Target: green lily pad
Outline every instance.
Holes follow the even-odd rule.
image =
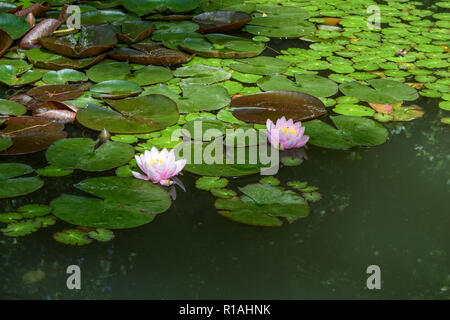
[[[11,198],[26,195],[35,191],[43,187],[44,183],[41,179],[37,177],[33,177],[19,178],[19,177],[33,172],[34,170],[29,166],[23,164],[15,163],[0,163],[0,198]]]
[[[8,86],[19,86],[33,83],[41,79],[43,75],[41,72],[31,70],[21,74],[17,71],[15,67],[11,65],[0,65],[0,84],[4,84]]]
[[[240,37],[220,34],[208,34],[205,38],[191,37],[186,37],[179,41],[178,45],[185,50],[202,57],[219,58],[248,58],[256,56],[262,53],[265,48],[265,44],[264,43]]]
[[[58,71],[50,71],[44,74],[44,75],[41,80],[48,84],[66,84],[69,82],[74,82],[87,81],[88,77],[83,73],[79,71],[71,69],[62,69]]]
[[[128,10],[138,15],[146,15],[152,13],[160,12],[164,12],[168,10],[175,13],[179,13],[191,11],[197,8],[199,4],[198,0],[183,1],[169,0],[122,0],[120,4]]]
[[[276,186],[280,184],[280,180],[272,176],[267,176],[269,177],[262,178],[259,182],[259,183],[264,184],[273,185],[271,186]]]
[[[112,133],[146,133],[160,130],[177,123],[179,116],[178,110],[175,102],[165,96],[158,94],[152,94],[150,95],[118,100],[105,100],[114,110],[104,108],[93,105],[88,105],[88,107],[77,112],[77,120],[84,126],[97,131],[101,131],[105,128]]]
[[[388,131],[380,124],[370,119],[353,116],[330,116],[330,118],[334,123],[338,129],[336,129],[329,125],[319,120],[314,120],[302,123],[306,129],[306,132],[310,137],[309,143],[318,146],[333,149],[348,149],[357,146],[376,146],[385,143],[388,137]]]
[[[227,199],[231,198],[236,196],[238,194],[234,191],[229,189],[225,189],[221,188],[222,189],[211,189],[210,191],[212,195],[218,198]]]
[[[80,169],[86,171],[106,171],[126,164],[134,155],[134,148],[127,144],[120,142],[108,141],[95,149],[97,142],[87,138],[71,138],[57,141],[47,150],[46,155],[47,160],[53,165],[62,169]]]
[[[25,54],[29,61],[37,67],[48,69],[58,70],[63,69],[74,69],[78,70],[88,68],[103,60],[106,56],[105,54],[97,55],[99,56],[80,59],[73,59],[46,51],[39,48],[32,48],[34,49],[26,50]]]
[[[189,138],[200,141],[210,141],[214,139],[219,136],[224,135],[227,129],[232,127],[226,123],[222,122],[222,121],[211,118],[200,118],[187,122],[183,127],[189,134]],[[212,136],[207,137],[204,135],[209,129]],[[203,136],[197,138],[197,133],[201,133]]]
[[[25,114],[27,111],[26,107],[16,102],[4,99],[0,99],[0,115],[12,115],[16,116]],[[0,146],[0,149],[1,151],[1,147]],[[1,145],[1,141],[0,144]]]
[[[333,109],[333,111],[339,114],[345,115],[356,116],[372,116],[376,113],[375,112],[374,110],[368,107],[356,104],[346,103],[336,105]]]
[[[229,104],[231,100],[227,91],[224,87],[217,85],[209,85],[209,86],[198,84],[191,84],[189,85],[182,85],[181,88],[183,92],[183,97],[176,100],[180,113],[189,113],[201,111],[208,111],[221,109]]]
[[[100,242],[107,242],[115,238],[115,236],[113,232],[109,230],[100,228],[98,228],[94,231],[88,232],[88,236],[91,238]]]
[[[19,237],[28,235],[36,231],[41,227],[41,223],[39,221],[31,220],[23,220],[25,221],[16,222],[8,224],[6,228],[2,229],[1,230],[4,235],[10,237]]]
[[[231,73],[227,72],[221,68],[204,65],[196,64],[197,65],[182,67],[178,68],[173,72],[174,76],[183,78],[182,82],[186,84],[211,84],[227,80],[231,78]]]
[[[344,95],[356,97],[362,101],[383,104],[394,104],[403,100],[413,100],[417,99],[418,95],[415,89],[397,81],[385,79],[375,79],[368,81],[374,88],[362,84],[358,82],[349,82],[343,83],[338,87]]]
[[[145,86],[160,83],[166,82],[173,78],[173,74],[172,74],[171,70],[165,67],[149,65],[136,71],[131,75],[126,78],[126,80],[136,83],[141,86]]]
[[[1,12],[0,15],[0,30],[2,30],[9,34],[9,35],[14,41],[20,38],[27,32],[30,27],[25,18],[21,17],[18,17],[13,14]]]
[[[240,188],[240,191],[244,193],[244,196],[227,199],[220,199],[216,200],[215,205],[220,214],[236,222],[258,226],[282,226],[282,221],[278,218],[285,218],[290,223],[309,214],[309,208],[307,202],[299,195],[291,191],[286,191],[270,185],[255,184]]]
[[[34,220],[40,223],[41,223],[41,227],[44,228],[54,225],[58,222],[57,221],[56,217],[55,217],[51,215],[47,215],[49,216],[44,216],[35,218]]]
[[[155,215],[165,211],[170,207],[171,203],[170,197],[166,191],[153,183],[132,178],[112,177],[101,177],[88,179],[76,185],[77,188],[103,199],[92,198],[64,195],[53,201],[51,205],[54,209],[54,215],[62,220],[72,224],[88,227],[115,229],[134,228],[149,223],[154,219]]]
[[[118,31],[116,35],[118,36],[119,41],[124,42],[129,44],[137,42],[142,40],[148,37],[153,33],[156,28],[154,24],[150,22],[146,21],[124,21],[120,26]]]
[[[19,213],[25,218],[32,218],[44,216],[50,213],[52,209],[52,208],[46,205],[33,204],[31,205],[26,205],[18,208],[17,211]]]
[[[311,192],[302,193],[302,195],[306,201],[311,202],[316,202],[322,199],[322,195],[318,192],[315,191]]]
[[[95,85],[90,88],[90,92],[92,93],[94,98],[108,98],[115,99],[133,96],[137,95],[142,92],[142,88],[137,84],[133,82],[121,80],[110,80],[102,82]]]
[[[261,57],[257,57],[237,60],[236,59],[237,63],[232,63],[228,66],[234,70],[243,73],[247,73],[259,75],[271,75],[286,72],[289,66],[289,63],[283,60],[271,57],[259,56]]]
[[[93,66],[86,71],[86,75],[88,76],[90,80],[97,83],[105,81],[114,80],[125,80],[127,76],[131,73],[131,69],[128,62],[103,62]]]
[[[80,246],[89,244],[93,241],[87,236],[86,232],[80,230],[74,229],[70,229],[68,230],[63,230],[65,231],[55,233],[53,236],[54,239],[59,242],[67,245]]]
[[[36,173],[41,176],[48,177],[61,177],[71,175],[73,172],[73,170],[67,169],[62,169],[58,167],[50,165],[43,168],[39,169],[36,170]]]
[[[23,216],[20,214],[16,212],[11,212],[7,213],[1,213],[0,216],[0,222],[4,223],[8,223],[15,222],[19,220],[23,219]]]
[[[224,178],[203,176],[198,179],[195,184],[198,189],[200,189],[208,191],[212,189],[220,189],[226,187],[228,184],[228,180]]]

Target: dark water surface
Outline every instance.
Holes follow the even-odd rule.
[[[156,218],[154,222],[136,229],[115,231],[116,239],[107,243],[94,242],[84,247],[67,247],[53,240],[53,233],[69,227],[62,222],[24,238],[13,239],[0,234],[0,299],[66,299],[70,298],[163,299],[354,299],[429,298],[450,299],[450,199],[450,155],[449,128],[438,121],[445,113],[437,107],[438,100],[421,98],[413,103],[424,107],[425,117],[411,122],[385,124],[390,132],[390,140],[384,145],[374,148],[361,148],[348,151],[334,151],[308,146],[308,159],[299,167],[283,167],[277,176],[284,183],[294,180],[307,181],[320,189],[324,199],[313,204],[310,216],[279,228],[265,228],[249,227],[232,222],[217,214],[213,205],[215,198],[207,192],[195,189],[193,176],[186,174],[181,178],[189,192],[179,194],[171,209]],[[12,211],[23,204],[36,203],[47,204],[62,193],[78,194],[71,185],[93,175],[79,172],[64,178],[44,178],[46,186],[32,195],[11,200],[0,200],[0,212]],[[83,289],[71,291],[66,288],[66,267],[73,264],[81,266]],[[377,265],[381,268],[382,290],[368,290],[366,286],[368,265]],[[4,162],[21,162],[40,168],[46,165],[44,153],[0,159]],[[22,275],[33,270],[45,271],[45,279],[33,285],[23,284]],[[232,189],[260,180],[258,175],[229,182]],[[78,128],[69,128],[72,137],[82,135]],[[281,40],[275,47],[283,47]],[[113,175],[113,171],[101,174]]]

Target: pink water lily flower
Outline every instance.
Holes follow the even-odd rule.
[[[174,182],[169,179],[178,174],[184,167],[187,161],[183,159],[176,161],[175,157],[174,150],[168,151],[165,147],[160,153],[155,146],[150,151],[146,150],[141,156],[135,156],[137,164],[144,174],[132,171],[132,173],[135,178],[150,181],[154,183],[158,183],[165,186],[169,186]]]
[[[292,119],[287,120],[284,116],[276,121],[275,125],[269,118],[266,122],[267,131],[268,135],[268,139],[272,146],[278,149],[283,150],[303,147],[307,143],[309,139],[309,135],[304,135],[305,127],[301,127],[301,121],[294,123]]]

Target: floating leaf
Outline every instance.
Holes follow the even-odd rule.
[[[83,73],[79,71],[71,69],[62,69],[58,71],[50,71],[44,74],[44,75],[41,80],[48,84],[66,84],[69,82],[74,82],[87,81],[88,77]]]
[[[18,178],[19,177],[33,172],[34,170],[30,167],[26,165],[17,163],[0,163],[0,198],[11,198],[25,195],[33,192],[41,188],[45,184],[40,178],[36,177]]]
[[[57,220],[54,216],[50,215],[46,216],[44,216],[35,218],[34,220],[41,223],[41,227],[44,228],[51,226],[56,224]]]
[[[25,218],[32,218],[44,216],[50,213],[52,209],[52,208],[46,205],[32,204],[30,205],[26,205],[18,208],[17,211],[19,213]]]
[[[46,155],[47,160],[53,165],[63,169],[80,169],[86,171],[106,171],[126,164],[134,155],[134,149],[129,145],[125,143],[119,142],[108,141],[96,148],[97,142],[87,138],[72,138],[60,140],[56,142],[47,150]]]
[[[212,195],[218,198],[227,199],[234,197],[237,195],[235,191],[221,188],[222,189],[212,189],[209,191],[213,194]]]
[[[183,1],[165,0],[122,0],[121,4],[128,10],[139,15],[146,15],[152,13],[159,12],[163,12],[167,10],[176,13],[186,12],[191,11],[197,8],[199,4],[198,0]]]
[[[84,93],[82,87],[76,85],[62,84],[56,84],[54,85],[50,84],[48,85],[38,86],[27,91],[27,95],[28,95],[38,100],[43,101],[62,101],[75,99],[79,97]]]
[[[260,56],[252,58],[237,60],[239,62],[230,64],[229,67],[234,70],[243,73],[247,73],[259,75],[269,75],[286,72],[289,66],[289,63],[283,60],[271,57]]]
[[[189,138],[200,141],[211,141],[217,137],[225,134],[227,128],[231,128],[231,126],[219,120],[214,119],[210,118],[200,118],[187,122],[183,127],[189,134]],[[207,132],[211,133],[211,136],[205,136],[206,131]],[[204,136],[197,137],[198,133],[200,133]]]
[[[0,136],[12,139],[13,145],[8,149],[0,152],[0,155],[17,155],[31,153],[41,151],[46,149],[55,141],[65,138],[68,134],[63,131],[64,127],[62,124],[55,123],[43,118],[35,117],[11,117],[5,122],[6,128],[0,131]]]
[[[88,26],[83,28],[82,26],[78,41],[73,34],[61,37],[53,36],[42,38],[40,40],[41,45],[48,50],[70,58],[86,58],[96,56],[110,49],[118,42],[114,31],[107,27],[99,26]]]
[[[340,104],[336,105],[333,109],[333,111],[339,114],[345,115],[356,116],[372,116],[376,113],[375,112],[374,110],[368,107],[356,104],[344,103],[345,104]]]
[[[23,219],[23,217],[21,214],[14,212],[11,212],[7,213],[1,213],[0,216],[0,222],[4,223],[8,223],[15,222],[19,220]]]
[[[118,100],[105,100],[114,110],[104,108],[93,105],[88,105],[88,107],[77,112],[77,119],[82,125],[94,130],[100,131],[105,128],[112,133],[145,133],[160,130],[177,123],[179,116],[176,103],[165,96],[157,94],[151,94],[153,95],[143,96]]]
[[[92,242],[92,240],[87,236],[86,232],[80,230],[74,229],[68,229],[70,230],[65,230],[61,232],[58,232],[53,235],[53,238],[57,241],[64,244],[78,246],[86,245]]]
[[[120,31],[116,34],[119,41],[124,42],[129,44],[137,42],[142,40],[150,36],[156,29],[155,24],[145,21],[127,21],[122,23],[120,27]]]
[[[334,149],[348,149],[357,146],[376,146],[385,143],[388,137],[388,131],[380,124],[370,119],[352,116],[330,116],[330,118],[334,123],[338,129],[336,129],[329,125],[319,120],[314,120],[303,123],[304,127],[306,128],[306,132],[310,137],[309,143],[315,145],[322,147]]]
[[[118,99],[127,97],[131,96],[135,96],[142,92],[142,88],[137,84],[133,82],[121,80],[109,80],[107,81],[101,82],[95,85],[90,88],[90,92],[92,93],[94,98],[103,98]]]
[[[208,191],[212,189],[218,189],[226,187],[228,184],[228,180],[224,178],[203,176],[198,179],[195,184],[198,189],[200,189]]]
[[[14,66],[10,65],[0,65],[0,84],[4,84],[8,86],[18,86],[33,83],[41,79],[43,74],[40,72],[31,70],[21,74],[19,70],[17,70]]]
[[[88,76],[90,80],[97,83],[105,81],[114,80],[125,80],[127,76],[131,73],[131,68],[127,62],[103,62],[93,66],[86,71],[86,75]]]
[[[73,172],[73,170],[67,169],[62,169],[58,167],[50,165],[41,169],[36,170],[36,173],[41,176],[48,177],[61,177],[71,175]]]
[[[9,34],[10,37],[14,40],[18,39],[24,35],[28,30],[30,26],[27,22],[23,17],[18,17],[12,14],[8,13],[4,13],[0,12],[0,29]]]
[[[41,227],[41,223],[39,221],[31,220],[23,220],[25,221],[16,222],[8,224],[6,228],[2,229],[1,230],[5,236],[12,237],[16,237],[25,236],[30,234],[36,231]]]
[[[170,207],[171,201],[167,192],[156,185],[149,182],[131,178],[111,177],[96,178],[88,179],[76,185],[76,187],[95,196],[99,197],[105,200],[67,195],[62,195],[50,204],[54,209],[54,215],[63,220],[71,224],[89,227],[113,229],[132,228],[146,224],[152,221],[156,214],[164,212]]]
[[[53,33],[61,24],[61,21],[58,19],[48,18],[50,19],[45,19],[41,21],[26,33],[24,37],[23,36],[19,43],[20,48],[25,49],[30,49],[40,47],[39,40]]]
[[[164,67],[158,66],[154,66],[150,65],[142,68],[136,71],[131,75],[129,75],[126,79],[129,81],[136,83],[141,86],[145,86],[154,84],[159,83],[166,82],[173,78],[173,75],[170,69]]]
[[[0,99],[0,115],[12,115],[16,116],[26,114],[27,110],[23,105],[13,101],[2,99]]]
[[[13,41],[11,37],[10,37],[8,33],[2,30],[0,30],[0,57],[4,56],[3,55],[9,48],[12,45]]]
[[[234,116],[240,120],[247,122],[254,123],[265,124],[267,119],[274,121],[284,116],[288,119],[292,119],[295,121],[303,121],[316,118],[327,113],[326,108],[320,100],[312,96],[300,92],[284,91],[270,91],[268,92],[260,93],[243,96],[233,99],[231,103],[231,110]]]
[[[163,66],[179,64],[188,62],[193,58],[179,51],[165,48],[160,45],[156,44],[138,44],[131,47],[135,48],[137,49],[125,48],[115,48],[107,54],[112,58],[121,61],[126,61],[139,64],[150,65],[148,64],[157,65],[163,65]]]
[[[221,10],[223,11],[205,12],[200,14],[193,17],[193,21],[198,24],[200,28],[197,32],[204,33],[212,33],[219,32],[223,33],[240,29],[242,27],[251,20],[251,16],[246,13],[242,12],[231,11]]]
[[[98,228],[94,231],[88,232],[88,236],[91,238],[100,242],[107,242],[111,240],[115,237],[113,232],[109,230],[100,228]]]
[[[211,84],[227,80],[231,78],[231,74],[220,68],[198,64],[195,65],[177,68],[174,72],[174,76],[179,77],[183,77],[182,82],[188,84]]]
[[[183,98],[179,98],[176,100],[180,113],[188,113],[200,111],[208,111],[220,109],[228,105],[231,100],[228,93],[226,89],[221,86],[217,85],[212,85],[208,86],[195,84],[191,84],[189,85],[182,85],[181,88],[183,92]]]
[[[236,222],[258,226],[281,226],[282,222],[279,218],[284,217],[291,223],[297,219],[309,215],[309,208],[306,201],[299,195],[291,191],[286,191],[270,185],[254,184],[239,189],[245,196],[240,197],[235,197],[231,199],[220,199],[216,200],[215,205],[220,214]]]
[[[37,48],[35,48],[26,51],[25,54],[29,61],[37,67],[48,69],[58,70],[63,69],[74,69],[78,70],[91,67],[105,58],[106,54],[99,55],[95,57],[86,58],[80,59],[72,59]]]

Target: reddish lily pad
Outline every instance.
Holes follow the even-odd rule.
[[[78,70],[91,67],[101,61],[106,57],[106,54],[102,54],[95,57],[86,58],[82,59],[73,59],[65,57],[61,55],[55,54],[45,50],[42,50],[38,48],[33,48],[35,49],[28,50],[25,54],[30,62],[34,64],[36,67],[55,70],[66,69],[73,69]]]
[[[99,55],[113,47],[118,42],[114,31],[107,27],[101,26],[90,26],[82,28],[78,42],[73,34],[68,35],[63,37],[53,36],[42,38],[39,40],[43,47],[53,52],[72,58],[85,58]]]
[[[197,32],[202,33],[213,33],[220,32],[222,33],[237,30],[242,27],[251,20],[251,16],[246,13],[233,11],[223,10],[224,11],[205,12],[198,15],[193,18],[193,21],[198,24],[200,28]]]
[[[2,57],[5,52],[6,52],[13,42],[12,38],[9,35],[9,34],[2,30],[0,30],[0,57]]]
[[[310,120],[321,116],[327,113],[326,108],[320,100],[307,94],[291,91],[268,91],[268,92],[252,94],[238,97],[232,100],[231,105],[233,115],[240,120],[251,123],[265,124],[267,119],[275,121],[283,116],[294,121],[301,121]]]
[[[23,49],[30,49],[40,47],[39,43],[39,39],[46,37],[52,33],[61,25],[61,21],[57,19],[45,19],[36,25],[23,37],[19,43],[19,46]]]
[[[38,100],[43,101],[60,101],[71,100],[75,99],[79,97],[84,93],[82,87],[75,85],[44,85],[37,87],[28,90],[27,95],[28,95]]]
[[[48,6],[47,6],[45,2],[43,3],[36,3],[24,9],[20,10],[16,12],[15,13],[16,16],[25,17],[27,17],[28,14],[32,13],[34,17],[39,17],[43,15],[48,11],[52,8]]]
[[[111,58],[121,61],[126,61],[139,64],[143,64],[148,65],[148,64],[157,65],[171,65],[180,64],[188,62],[192,59],[192,56],[187,55],[179,51],[165,48],[158,44],[152,44],[138,44],[131,47],[136,49],[126,48],[116,48],[108,53]]]
[[[0,133],[0,138],[10,138],[14,144],[9,148],[1,152],[0,155],[17,155],[31,153],[41,151],[46,149],[55,141],[65,138],[68,134],[63,131],[64,125],[56,123],[46,119],[37,117],[13,117],[9,118],[4,122],[5,128]]]

